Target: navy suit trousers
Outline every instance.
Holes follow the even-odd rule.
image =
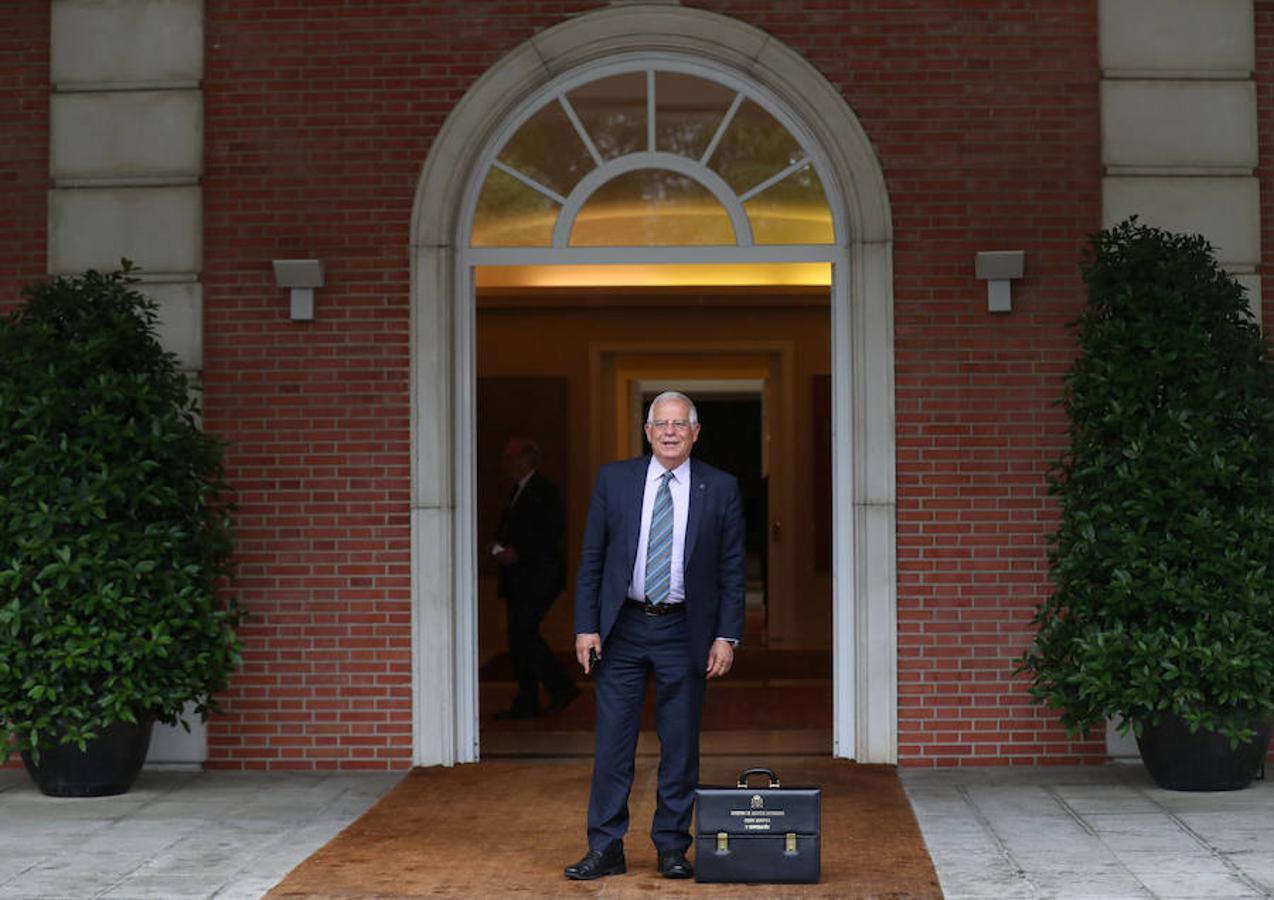
[[[691,842],[690,829],[695,790],[699,776],[699,735],[706,680],[703,667],[694,663],[685,611],[652,617],[625,605],[607,639],[594,673],[597,708],[595,756],[588,814],[589,848],[603,850],[622,840],[629,826],[628,802],[634,778],[636,752],[648,677],[653,674],[656,693],[656,727],[661,747],[656,808],[650,836],[658,850],[686,850]]]

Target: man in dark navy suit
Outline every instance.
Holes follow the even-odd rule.
[[[542,682],[551,697],[546,712],[554,713],[572,702],[580,692],[539,632],[540,624],[566,583],[562,547],[564,516],[560,494],[556,486],[539,472],[540,450],[534,442],[524,438],[513,438],[506,444],[500,462],[512,490],[490,551],[500,566],[499,578],[500,594],[506,601],[508,644],[518,690],[512,706],[495,714],[496,719],[527,719],[540,715],[539,686]]]
[[[588,853],[564,872],[569,879],[588,880],[627,871],[622,842],[629,824],[628,803],[648,674],[653,674],[656,692],[656,725],[661,747],[657,800],[651,835],[658,853],[658,871],[666,878],[690,878],[694,872],[684,853],[691,843],[690,824],[699,768],[699,732],[706,680],[728,674],[743,627],[746,589],[744,531],[739,487],[733,476],[689,458],[700,431],[695,405],[683,394],[668,391],[653,400],[644,427],[653,455],[605,465],[599,472],[588,515],[576,588],[576,655],[585,672],[593,674],[597,701],[594,767],[588,812]]]

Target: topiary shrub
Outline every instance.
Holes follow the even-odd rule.
[[[1119,716],[1124,731],[1176,714],[1191,726],[1226,734],[1234,747],[1274,712],[1274,385],[1262,334],[1249,312],[1243,288],[1217,264],[1210,245],[1200,236],[1177,235],[1140,224],[1135,218],[1095,235],[1081,265],[1090,300],[1077,323],[1079,355],[1066,377],[1062,403],[1069,418],[1069,447],[1050,470],[1049,485],[1060,506],[1060,524],[1051,544],[1049,561],[1055,590],[1034,615],[1035,643],[1019,661],[1035,700],[1061,711],[1061,723],[1074,735]]]
[[[0,755],[28,751],[37,761],[40,749],[71,743],[82,748],[108,725],[153,717],[170,725],[179,721],[187,701],[205,719],[239,661],[238,611],[222,597],[231,561],[231,509],[222,473],[222,442],[200,429],[193,385],[155,338],[156,304],[133,288],[128,262],[119,272],[55,278],[28,288],[26,303],[0,321]]]

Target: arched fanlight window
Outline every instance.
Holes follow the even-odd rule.
[[[800,140],[767,109],[761,98],[702,73],[635,65],[627,70],[612,70],[589,81],[570,83],[548,95],[503,142],[490,166],[477,199],[469,245],[474,248],[747,247],[766,245],[826,245],[836,243],[833,219],[815,162]]]

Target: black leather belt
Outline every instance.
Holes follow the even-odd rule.
[[[648,616],[661,616],[676,612],[684,612],[684,603],[664,603],[656,604],[649,601],[639,601],[631,599],[625,599],[625,606],[638,610]]]

